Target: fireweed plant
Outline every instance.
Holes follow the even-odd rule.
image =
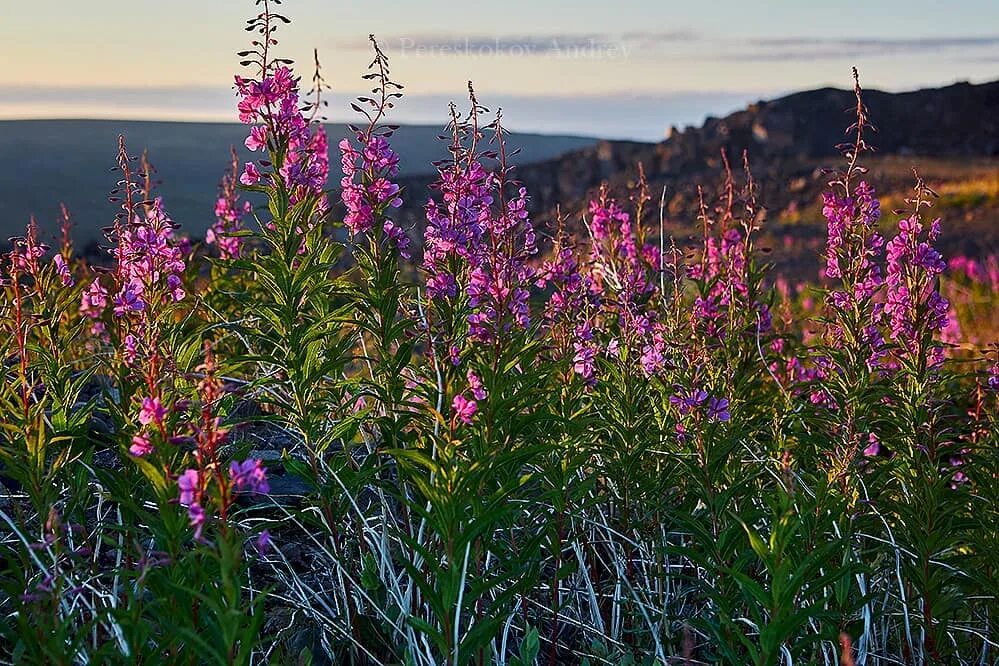
[[[467,108],[452,103],[431,190],[402,192],[391,114],[403,93],[374,37],[366,93],[353,104],[360,120],[338,144],[333,169],[321,116],[326,88],[317,59],[309,86],[276,51],[279,0],[259,0],[234,86],[251,162],[231,155],[204,244],[187,239],[169,215],[169,183],[160,193],[149,158],[134,159],[120,140],[111,200],[120,207],[107,231],[107,259],[94,266],[73,255],[70,213],[63,208],[61,240],[52,252],[34,220],[2,258],[0,430],[0,662],[11,663],[649,664],[986,664],[996,662],[999,349],[993,343],[996,260],[940,256],[932,190],[918,177],[905,211],[884,211],[862,165],[873,131],[859,85],[842,168],[833,172],[821,206],[828,225],[821,284],[797,289],[771,272],[756,241],[767,217],[745,154],[740,175],[723,151],[724,177],[717,190],[702,184],[696,239],[672,237],[665,192],[651,192],[643,173],[627,191],[599,190],[578,220],[558,214],[552,230],[534,224],[528,189],[517,181],[502,115],[481,105],[470,83]],[[420,227],[405,229],[395,214],[404,198],[426,204]]]

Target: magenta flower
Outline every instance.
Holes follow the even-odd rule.
[[[40,259],[48,251],[49,247],[38,240],[38,228],[35,220],[32,216],[24,236],[10,239],[14,249],[7,256],[10,260],[13,271],[22,273],[37,277],[40,271]]]
[[[60,254],[56,253],[53,258],[53,262],[55,266],[62,283],[64,287],[69,287],[73,285],[74,281],[64,257]]]
[[[252,127],[249,134],[244,143],[249,150],[255,152],[259,150],[266,150],[267,146],[267,128],[261,125]]]
[[[999,359],[995,363],[990,366],[988,379],[987,380],[987,385],[990,390],[999,392]]]
[[[376,129],[372,126],[365,132],[357,132],[355,137],[361,149],[356,149],[346,137],[339,143],[343,173],[341,198],[347,210],[343,222],[353,235],[371,232],[377,220],[381,221],[383,238],[404,257],[408,257],[409,238],[397,224],[387,217],[390,209],[401,207],[400,186],[390,181],[398,172],[399,157],[390,146],[386,138],[375,133]]]
[[[252,186],[257,184],[261,181],[262,177],[260,172],[256,165],[252,162],[247,162],[244,167],[244,171],[240,177],[240,183],[247,186]]]
[[[191,526],[195,528],[194,539],[201,539],[203,527],[207,517],[206,513],[200,503],[194,502],[188,506],[188,513]]]
[[[184,506],[190,506],[195,504],[196,499],[200,497],[201,491],[199,480],[199,472],[194,469],[186,469],[178,478],[177,482],[180,493],[179,498],[180,504]]]
[[[923,331],[938,332],[946,328],[950,303],[940,295],[936,287],[937,277],[946,269],[946,264],[938,252],[926,241],[921,239],[922,226],[917,215],[899,221],[899,232],[888,244],[887,255],[886,300],[884,311],[889,323],[890,337],[901,345],[904,351],[916,348]],[[931,227],[928,239],[933,240],[939,233],[939,226]]]
[[[165,416],[167,412],[166,408],[164,407],[158,397],[147,397],[142,399],[142,405],[138,417],[139,422],[144,425],[152,423],[158,426],[162,425]]]
[[[252,208],[248,200],[241,203],[235,175],[238,170],[238,161],[234,151],[231,166],[223,176],[220,188],[220,195],[216,202],[215,211],[216,222],[206,231],[206,244],[218,246],[220,258],[231,259],[240,258],[242,241],[238,236],[230,235],[241,230],[243,218],[251,212]]]
[[[468,370],[466,376],[469,382],[475,400],[482,400],[487,397],[487,393],[480,378],[472,370]]]
[[[265,529],[260,532],[254,543],[256,549],[259,555],[262,556],[266,555],[272,547],[272,540],[269,531]]]
[[[123,360],[127,366],[132,366],[134,365],[138,355],[138,340],[136,336],[130,333],[125,336],[123,343]]]
[[[141,295],[141,285],[127,285],[114,297],[114,314],[120,316],[132,312],[141,312],[145,310],[146,305]]]
[[[241,463],[234,461],[230,463],[229,474],[233,484],[233,489],[240,492],[245,492],[267,494],[270,490],[266,477],[266,472],[261,460],[257,459],[248,459]]]
[[[677,407],[681,415],[688,415],[708,399],[708,393],[700,389],[694,389],[683,395],[678,394],[672,395],[669,399],[670,403]]]
[[[863,452],[864,457],[875,457],[880,454],[881,448],[879,438],[874,433],[870,433],[868,437],[868,443]]]
[[[130,454],[137,457],[143,457],[153,452],[154,448],[148,436],[148,435],[140,433],[134,436],[131,441],[131,445],[129,449]]]
[[[134,315],[136,324],[126,323],[129,327],[146,324],[152,316],[149,309],[164,302],[181,300],[185,295],[180,276],[185,268],[183,250],[177,246],[174,232],[177,227],[166,215],[161,198],[156,198],[153,202],[141,207],[142,215],[137,215],[125,226],[116,226],[113,232],[117,246],[114,252],[117,261],[115,293],[112,300],[116,316]],[[81,310],[91,317],[99,316],[100,304],[106,302],[107,294],[96,281],[85,294]]]
[[[477,410],[477,403],[473,400],[468,399],[463,394],[459,394],[454,397],[452,405],[455,416],[466,425],[471,424],[473,417]]]
[[[726,398],[711,397],[709,400],[707,414],[709,420],[725,422],[730,420],[729,400]]]
[[[80,313],[84,316],[93,319],[99,318],[104,309],[108,303],[108,291],[100,284],[98,280],[94,280],[88,288],[84,290],[81,296],[81,300]]]
[[[311,121],[304,116],[300,102],[298,82],[289,68],[283,66],[273,67],[268,63],[259,81],[236,76],[235,86],[240,99],[237,105],[241,122],[254,126],[244,144],[252,151],[265,150],[273,146],[283,146],[282,162],[274,167],[290,194],[290,202],[294,204],[309,196],[317,196],[320,211],[325,211],[328,205],[323,194],[328,175],[328,148],[326,135],[320,123]],[[240,182],[245,185],[255,185],[264,179],[256,163],[246,163]]]

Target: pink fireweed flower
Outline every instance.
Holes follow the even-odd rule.
[[[153,452],[154,448],[150,440],[148,435],[141,433],[134,436],[131,441],[131,445],[129,449],[130,454],[137,457],[143,457]]]
[[[149,309],[165,302],[182,300],[185,296],[180,276],[186,268],[182,249],[177,247],[174,232],[177,227],[167,216],[161,198],[156,198],[152,203],[142,207],[142,215],[136,215],[126,226],[116,226],[113,232],[117,246],[114,252],[119,264],[114,274],[117,282],[112,300],[115,316],[134,316],[138,322],[147,322],[151,316]],[[97,303],[106,300],[100,286],[95,281],[83,302],[89,311],[94,310]]]
[[[455,271],[461,264],[475,262],[480,251],[483,229],[493,198],[490,188],[490,176],[478,161],[469,164],[457,163],[450,169],[443,166],[439,168],[439,181],[432,187],[441,193],[442,203],[430,199],[426,207],[427,224],[424,237],[424,268],[427,273],[428,297],[432,299],[439,297],[455,298],[459,292]]]
[[[248,459],[241,463],[234,461],[230,463],[229,472],[234,491],[265,494],[270,491],[269,485],[266,478],[266,472],[260,459]]]
[[[560,232],[552,257],[542,265],[535,283],[538,288],[552,288],[544,310],[544,325],[553,340],[553,358],[565,357],[571,353],[573,373],[581,378],[585,386],[592,387],[596,384],[596,358],[601,348],[594,335],[597,324],[595,314],[600,306],[599,298],[593,293],[591,277],[581,272],[578,259],[565,234]]]
[[[708,399],[708,393],[700,389],[695,389],[683,394],[674,394],[669,398],[669,402],[677,407],[681,415],[688,415]]]
[[[824,273],[826,278],[838,280],[839,284],[829,293],[827,302],[842,313],[861,312],[864,320],[857,322],[863,329],[854,333],[858,340],[867,345],[867,367],[873,369],[890,370],[886,345],[881,330],[884,310],[878,296],[885,282],[880,263],[885,250],[885,241],[877,230],[881,215],[880,204],[874,188],[864,181],[856,185],[851,196],[830,192],[823,193],[823,214],[827,221],[827,236]],[[838,346],[843,343],[844,333],[839,323],[832,323],[828,330],[831,335],[831,344]]]
[[[657,323],[652,324],[653,332],[646,338],[647,342],[643,345],[640,360],[642,368],[646,375],[651,376],[655,375],[661,371],[665,362],[665,339],[663,335],[660,331],[661,326]]]
[[[255,549],[260,556],[266,555],[270,550],[272,546],[272,539],[269,531],[265,529],[260,532],[254,543]]]
[[[581,377],[584,383],[589,386],[595,385],[596,381],[595,371],[596,367],[595,362],[598,350],[596,346],[590,341],[581,341],[573,343],[573,372]]]
[[[142,400],[142,405],[138,417],[139,422],[144,425],[152,423],[158,426],[162,425],[165,416],[167,411],[158,397],[147,397]]]
[[[83,316],[94,319],[99,317],[108,304],[108,291],[100,284],[98,280],[94,280],[88,288],[84,290],[81,296],[81,303],[79,311]]]
[[[590,221],[589,228],[594,240],[601,241],[608,239],[615,229],[625,228],[629,224],[630,215],[621,209],[616,201],[612,200],[605,202],[598,200],[591,200],[589,204]]]
[[[13,272],[20,272],[37,278],[41,269],[40,260],[48,250],[48,246],[40,242],[38,238],[38,225],[32,216],[24,236],[10,239],[14,249],[8,254]]]
[[[879,438],[874,433],[870,433],[868,437],[868,444],[863,451],[863,455],[869,458],[879,456],[881,449]]]
[[[215,206],[215,223],[206,231],[206,244],[218,246],[220,258],[231,259],[239,258],[241,251],[241,238],[229,234],[242,230],[242,219],[251,213],[252,208],[248,200],[241,203],[235,175],[238,170],[238,157],[233,150],[231,165],[223,176],[220,188],[220,193]]]
[[[262,176],[259,170],[255,164],[251,162],[245,164],[243,172],[239,179],[241,184],[248,186],[252,186],[257,184],[262,180]]]
[[[998,360],[990,366],[986,383],[987,386],[990,390],[999,392],[999,360]]]
[[[126,285],[114,298],[114,315],[121,316],[133,312],[143,312],[146,308],[146,304],[142,297],[142,290],[141,285]]]
[[[859,182],[851,198],[828,192],[823,193],[823,214],[827,221],[827,236],[825,276],[832,279],[844,278],[851,284],[880,281],[880,270],[874,262],[883,247],[883,238],[875,231],[881,215],[880,204],[873,188],[867,182]]]
[[[473,417],[477,410],[477,403],[473,400],[468,399],[463,394],[458,394],[453,398],[452,406],[455,416],[463,423],[467,425],[471,423]]]
[[[267,146],[267,128],[261,125],[252,127],[249,135],[245,140],[245,146],[251,151],[255,152],[259,150],[266,150]]]
[[[339,143],[343,173],[341,198],[347,210],[344,220],[345,226],[355,235],[370,232],[374,227],[376,220],[381,221],[383,238],[403,256],[408,256],[409,239],[401,228],[387,216],[390,209],[401,207],[400,187],[390,180],[397,174],[399,159],[384,136],[375,134],[376,128],[372,125],[367,132],[357,132],[355,138],[362,149],[355,149],[346,137]]]
[[[494,201],[502,201],[506,188],[516,185],[506,179],[507,171],[502,165],[495,174],[488,173],[478,160],[478,155],[463,154],[460,132],[478,133],[474,126],[457,128],[453,147],[454,161],[439,166],[439,179],[432,188],[441,193],[441,203],[431,199],[426,208],[427,219],[424,260],[428,297],[454,299],[465,296],[472,312],[467,315],[470,339],[479,342],[493,341],[516,328],[525,329],[529,323],[529,287],[534,279],[534,271],[528,260],[536,253],[535,234],[528,215],[526,188],[517,186],[516,195],[493,209]]]
[[[603,187],[598,198],[590,203],[589,209],[591,217],[589,225],[592,239],[589,269],[584,286],[585,294],[583,302],[590,302],[599,314],[590,324],[590,328],[607,327],[617,328],[616,349],[607,353],[616,357],[619,350],[627,350],[627,357],[638,359],[640,371],[649,377],[658,374],[665,365],[667,349],[663,326],[658,320],[659,313],[656,305],[657,283],[662,259],[659,250],[642,244],[643,234],[639,224],[609,196],[609,189]]]
[[[695,300],[693,314],[693,323],[709,338],[724,338],[733,321],[739,321],[739,326],[754,334],[768,332],[772,324],[769,306],[757,300],[750,303],[748,231],[733,227],[724,228],[716,235],[709,225],[705,225],[702,251],[700,261],[688,267],[688,277],[699,283],[699,294]]]
[[[472,370],[468,370],[466,377],[470,385],[473,396],[476,400],[483,400],[487,397],[487,393],[480,378]]]
[[[132,367],[135,363],[138,356],[138,338],[130,333],[125,336],[123,343],[123,359],[126,365]]]
[[[528,327],[530,320],[528,287],[534,280],[534,272],[527,260],[536,253],[535,235],[527,214],[527,190],[520,186],[517,196],[508,201],[504,209],[487,218],[485,230],[490,240],[482,246],[478,255],[473,259],[466,292],[473,311],[468,317],[470,339],[482,342],[492,341],[515,327],[522,330]],[[503,180],[497,180],[496,187],[502,190]]]
[[[194,469],[187,469],[179,476],[177,481],[179,492],[179,501],[182,506],[192,506],[201,495],[201,490],[198,470]]]
[[[917,215],[899,221],[899,233],[888,243],[887,256],[887,290],[884,311],[889,323],[890,337],[905,349],[913,349],[919,341],[921,331],[938,332],[946,327],[950,304],[937,290],[937,278],[946,268],[946,263],[930,243],[939,234],[939,230],[932,227],[925,241],[921,235],[923,228]]]
[[[274,165],[276,173],[290,193],[290,201],[293,205],[311,195],[318,198],[320,212],[328,208],[323,192],[328,176],[328,149],[326,135],[321,125],[306,118],[300,104],[299,84],[290,69],[284,66],[274,67],[268,62],[258,80],[235,76],[235,86],[240,100],[237,105],[241,122],[254,126],[245,142],[250,151],[265,150],[279,146],[286,148],[281,155],[282,163]],[[256,163],[246,163],[240,182],[246,185],[254,185],[265,179]]]
[[[206,512],[200,503],[194,502],[188,508],[188,514],[191,526],[195,528],[194,538],[197,540],[201,539],[203,528],[207,518]]]
[[[70,272],[69,267],[62,254],[55,254],[53,258],[53,263],[64,287],[69,287],[75,283]]]

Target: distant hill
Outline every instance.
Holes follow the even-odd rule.
[[[533,217],[540,223],[551,219],[558,204],[571,223],[578,221],[587,201],[606,180],[619,195],[638,178],[638,163],[643,165],[656,203],[666,187],[668,230],[680,240],[692,230],[697,214],[697,188],[700,184],[709,197],[719,190],[722,169],[721,150],[727,153],[738,176],[745,150],[760,188],[760,201],[768,210],[768,230],[776,244],[789,248],[779,259],[814,263],[816,247],[791,255],[825,236],[817,203],[827,180],[823,169],[843,165],[836,146],[848,139],[843,132],[854,120],[855,97],[852,90],[824,88],[759,102],[722,118],[708,118],[702,126],[673,131],[668,139],[655,144],[605,140],[549,160],[524,166],[516,174],[529,187]],[[876,130],[866,136],[877,152],[864,156],[863,163],[871,167],[869,177],[886,197],[899,205],[912,187],[912,167],[918,167],[930,186],[945,192],[934,212],[944,217],[945,243],[951,250],[976,254],[999,251],[999,85],[998,81],[979,85],[965,83],[895,94],[872,90],[864,90],[864,100]],[[411,192],[426,186],[428,179],[415,176],[404,183]],[[422,210],[415,206],[405,211],[413,225],[422,224]],[[785,233],[803,242],[788,243]]]
[[[559,202],[564,208],[583,199],[604,181],[621,186],[637,178],[637,164],[641,161],[654,190],[686,183],[695,186],[702,179],[712,183],[721,171],[720,153],[724,149],[738,168],[743,150],[747,151],[758,177],[782,174],[821,161],[834,165],[839,154],[835,146],[847,140],[843,130],[853,122],[854,91],[824,88],[759,102],[722,118],[709,117],[702,126],[673,131],[668,139],[654,144],[623,141],[604,141],[519,170],[517,175],[530,186],[535,212],[548,212]],[[907,155],[936,158],[999,158],[999,81],[978,85],[960,83],[945,87],[901,93],[887,93],[875,90],[864,91],[864,100],[877,131],[867,134],[878,155]]]
[[[162,183],[159,189],[173,218],[193,235],[200,236],[211,222],[217,185],[229,159],[230,145],[238,148],[245,159],[249,154],[243,146],[247,127],[237,124],[121,121],[107,120],[27,120],[19,121],[0,121],[0,239],[21,233],[33,213],[45,230],[54,233],[60,202],[66,203],[76,222],[75,236],[81,244],[93,239],[101,227],[109,224],[117,210],[106,199],[114,185],[116,175],[108,171],[114,166],[118,135],[124,133],[129,151],[136,156],[146,149]],[[433,171],[431,162],[447,156],[445,144],[438,140],[440,126],[401,126],[392,143],[401,156],[401,174],[410,176]],[[519,133],[511,136],[512,143],[523,150],[514,160],[520,164],[547,160],[597,142],[592,138]],[[339,140],[348,133],[345,124],[327,125],[333,153]],[[340,178],[338,159],[334,153],[331,157],[331,186]]]

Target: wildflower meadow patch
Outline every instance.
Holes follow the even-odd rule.
[[[404,94],[375,38],[352,133],[330,152],[322,118],[327,87],[319,67],[304,74],[279,55],[277,1],[260,0],[234,91],[252,162],[231,155],[205,240],[189,239],[170,215],[170,186],[151,179],[153,155],[134,158],[124,137],[118,143],[103,261],[89,263],[75,253],[67,230],[60,248],[46,248],[33,221],[2,263],[0,430],[0,662],[14,664],[649,664],[993,664],[997,659],[999,353],[981,322],[995,317],[996,259],[941,256],[933,192],[916,173],[904,210],[885,211],[862,166],[874,140],[859,81],[840,162],[820,203],[828,224],[820,283],[793,288],[768,265],[756,239],[767,218],[748,158],[724,154],[723,182],[701,189],[695,244],[675,237],[644,177],[624,192],[602,187],[580,219],[537,226],[529,213],[529,192],[512,168],[502,113],[490,112],[469,84],[467,101],[448,109],[435,182],[427,192],[402,190],[391,115]],[[405,200],[425,203],[425,225],[409,229],[392,216]],[[331,168],[343,176],[337,189],[326,190]]]

